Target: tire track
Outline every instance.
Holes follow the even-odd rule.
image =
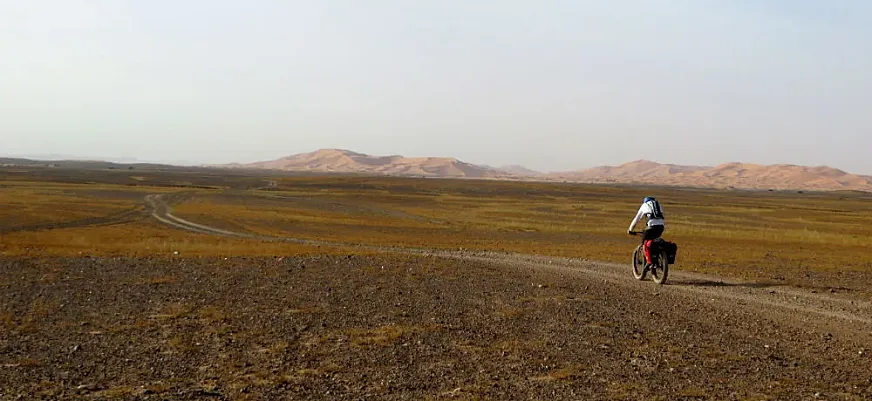
[[[6,234],[18,232],[33,231],[40,231],[69,228],[97,227],[124,224],[140,220],[148,216],[147,210],[140,206],[134,207],[99,217],[93,217],[65,222],[59,222],[45,223],[13,227],[6,227],[0,228],[0,234]]]
[[[202,225],[177,217],[171,213],[171,208],[168,202],[164,199],[164,195],[148,195],[145,199],[146,204],[151,208],[151,216],[160,222],[178,229],[195,232],[208,235],[217,235],[248,238],[256,238],[256,236],[248,234],[228,231]],[[176,201],[181,201],[176,194]]]
[[[726,280],[719,277],[672,270],[667,285],[655,286],[649,281],[641,282],[633,279],[629,265],[548,256],[482,251],[456,251],[435,249],[369,245],[261,235],[224,230],[189,221],[173,215],[169,202],[180,202],[186,194],[176,194],[169,199],[164,195],[150,195],[145,198],[151,210],[151,215],[158,221],[174,228],[203,234],[271,241],[287,242],[308,245],[360,249],[384,252],[413,254],[422,256],[458,259],[494,264],[510,268],[525,268],[537,271],[548,271],[604,281],[638,291],[654,291],[693,298],[697,301],[709,300],[720,303],[723,308],[752,307],[760,313],[805,328],[816,326],[831,330],[836,329],[854,334],[863,333],[872,334],[872,303],[864,301],[813,293],[809,290],[784,286]]]
[[[258,234],[247,232],[240,232],[225,230],[189,221],[172,214],[171,202],[176,203],[180,202],[190,195],[189,193],[176,193],[169,197],[165,195],[147,195],[145,200],[150,209],[151,216],[163,223],[175,228],[204,234],[269,241],[285,242],[316,246],[351,248],[384,252],[400,252],[422,254],[431,253],[435,250],[428,248],[421,248],[367,245],[363,244],[305,239],[289,237],[281,237]]]

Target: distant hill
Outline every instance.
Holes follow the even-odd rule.
[[[810,167],[786,164],[766,165],[739,163],[728,163],[712,167],[708,166],[685,166],[659,163],[643,160],[639,160],[617,166],[604,166],[574,172],[554,173],[546,175],[550,179],[577,182],[606,183],[644,183],[662,185],[707,187],[722,188],[764,189],[849,190],[872,191],[872,177],[852,174],[831,167],[823,166]]]
[[[543,173],[518,165],[510,165],[501,167],[495,169],[511,175],[520,176],[535,177],[542,176]]]
[[[182,167],[165,164],[145,163],[119,163],[108,161],[79,159],[69,160],[40,160],[25,158],[16,158],[0,157],[0,167],[60,168],[65,169],[135,169],[162,170],[180,170],[191,169],[191,167]]]
[[[645,160],[638,160],[618,166],[602,166],[584,170],[562,173],[552,173],[547,176],[551,177],[567,179],[575,181],[625,182],[648,180],[660,180],[679,175],[704,171],[707,167],[697,166],[687,166],[668,164],[662,164]]]
[[[397,155],[387,156],[374,156],[341,149],[322,149],[309,153],[305,153],[284,157],[276,160],[259,162],[247,164],[234,164],[221,166],[233,168],[251,168],[287,171],[353,173],[456,178],[499,178],[509,176],[505,172],[460,161],[454,158],[432,157],[410,158]]]
[[[542,173],[515,165],[496,167],[472,164],[449,157],[434,157],[374,156],[341,149],[323,149],[312,152],[293,155],[274,160],[245,164],[191,167],[143,163],[126,164],[103,161],[75,160],[36,160],[20,158],[0,158],[0,167],[12,166],[99,169],[199,170],[203,168],[244,169],[265,169],[298,173],[348,173],[443,178],[473,178],[534,181],[554,181],[584,183],[615,183],[717,188],[832,191],[836,190],[872,192],[872,176],[857,175],[827,166],[803,166],[787,164],[763,165],[733,162],[714,166],[695,166],[664,164],[646,160],[638,160],[616,166],[601,166],[577,171]]]
[[[578,171],[542,173],[519,166],[492,167],[467,163],[453,158],[430,157],[410,158],[397,155],[387,156],[374,156],[341,149],[322,149],[314,152],[294,155],[275,160],[246,164],[234,164],[220,166],[227,168],[251,168],[303,172],[323,172],[376,174],[454,178],[479,178],[570,182],[585,183],[633,183],[657,185],[723,188],[793,190],[849,190],[872,191],[872,177],[851,174],[831,167],[821,166],[810,167],[784,164],[764,165],[737,163],[728,163],[716,166],[694,166],[658,163],[646,160],[638,160],[616,166],[602,166]]]

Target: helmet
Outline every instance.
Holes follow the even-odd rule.
[[[648,196],[643,199],[643,203],[646,203],[650,201],[654,201],[656,199],[653,197]]]

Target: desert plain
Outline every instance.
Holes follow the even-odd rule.
[[[236,169],[145,167],[114,168],[9,166],[0,168],[0,400],[358,400],[591,399],[614,400],[872,400],[872,194],[861,191],[750,190],[579,183],[397,177]],[[645,195],[658,196],[668,216],[665,238],[679,244],[678,258],[664,286],[632,278],[630,256],[639,239],[625,235],[627,226]]]

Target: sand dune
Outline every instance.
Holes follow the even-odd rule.
[[[692,166],[686,166],[667,164],[662,164],[644,160],[638,160],[618,166],[602,166],[579,171],[563,173],[553,173],[548,175],[557,178],[565,178],[577,181],[588,181],[586,180],[605,181],[645,180],[652,179],[656,180],[665,179],[680,174],[692,173],[699,171],[703,171],[706,167]]]
[[[727,163],[712,167],[672,165],[640,160],[617,166],[607,166],[572,172],[550,174],[549,178],[577,182],[648,183],[662,185],[693,186],[723,188],[765,189],[848,190],[872,191],[872,181],[870,177],[851,174],[841,170],[825,166],[817,166],[811,167],[785,164],[765,165],[741,163]]]
[[[763,165],[733,162],[714,166],[693,166],[659,163],[646,160],[638,160],[617,166],[603,166],[577,171],[550,173],[541,173],[516,165],[499,168],[473,164],[446,157],[434,157],[374,156],[341,149],[323,149],[313,152],[294,155],[275,160],[246,164],[235,164],[221,166],[235,168],[253,168],[294,171],[350,173],[453,178],[476,178],[579,182],[588,183],[639,183],[661,185],[727,188],[793,190],[849,190],[872,191],[872,177],[853,174],[827,166],[802,166],[785,164]]]
[[[387,156],[375,156],[339,149],[322,149],[314,152],[294,155],[275,160],[241,165],[232,165],[229,167],[259,168],[287,171],[298,171],[354,173],[457,178],[496,178],[508,176],[508,174],[500,171],[460,161],[454,158],[432,157],[409,158],[397,155]]]

